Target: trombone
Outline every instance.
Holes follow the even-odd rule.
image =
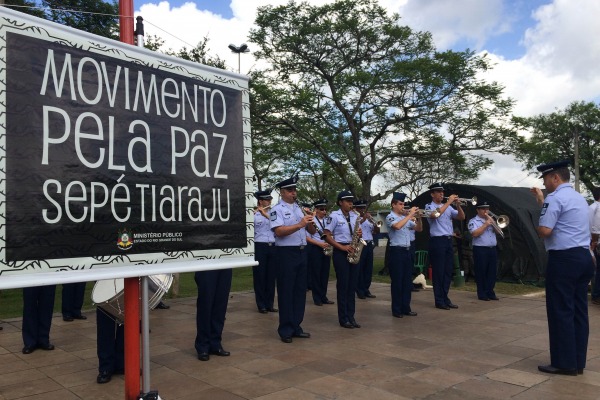
[[[477,198],[475,195],[474,197],[470,199],[468,198],[457,198],[456,200],[460,202],[462,206],[463,205],[467,205],[469,203],[471,203],[474,207],[477,203]],[[443,198],[447,200],[450,197],[445,197]]]
[[[487,213],[493,220],[493,222],[492,226],[497,233],[503,238],[504,238],[504,233],[502,229],[508,226],[510,222],[509,216],[505,215],[499,215],[499,216],[488,210]]]

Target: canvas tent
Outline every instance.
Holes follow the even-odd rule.
[[[505,239],[498,238],[498,251],[499,255],[498,280],[537,281],[544,275],[546,265],[547,255],[542,240],[537,236],[536,229],[539,220],[540,208],[528,188],[519,187],[480,186],[456,184],[445,184],[445,195],[457,194],[462,198],[473,198],[490,203],[492,212],[497,215],[507,215],[510,219],[509,226],[504,229]],[[472,259],[470,249],[470,238],[467,227],[468,221],[476,215],[476,207],[470,204],[463,206],[466,216],[465,221],[455,221],[455,230],[459,230],[463,237],[462,247],[464,251],[461,263],[462,268],[467,270],[472,268]],[[417,235],[417,249],[427,250],[429,234],[429,224],[424,223],[423,233]],[[431,201],[431,196],[428,190],[413,200],[413,204],[421,208]]]

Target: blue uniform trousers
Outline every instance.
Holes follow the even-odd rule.
[[[197,271],[194,277],[198,290],[196,319],[197,335],[195,341],[195,350],[199,353],[214,351],[221,349],[222,333],[224,325],[232,279],[232,269],[222,269],[220,270]]]
[[[337,281],[336,283],[337,295],[338,315],[339,323],[343,324],[351,322],[355,320],[355,294],[358,276],[358,272],[359,264],[352,264],[347,261],[347,253],[334,248],[333,255],[333,260]]]
[[[54,305],[56,285],[43,286],[23,288],[23,309],[22,336],[25,347],[35,347],[48,345],[50,341],[49,337]]]
[[[327,294],[331,257],[325,256],[321,247],[312,244],[308,244],[308,262],[307,262],[309,271],[312,277],[308,280],[312,282],[312,292],[313,302],[316,304],[321,304],[328,301]]]
[[[281,338],[285,338],[302,333],[301,324],[304,318],[306,297],[307,271],[307,250],[305,246],[302,250],[299,246],[276,246],[276,252],[279,263],[277,278],[277,284],[279,315],[279,321],[278,332]]]
[[[596,265],[595,278],[594,285],[592,295],[592,299],[600,299],[600,253],[595,253]]]
[[[124,370],[124,325],[116,323],[116,320],[100,307],[97,307],[96,312],[97,338],[97,353],[99,364],[99,372],[108,372],[109,374],[120,373]]]
[[[593,274],[593,262],[588,248],[581,247],[564,250],[549,250],[548,255],[548,261],[546,273],[546,302],[550,347],[551,365],[556,368],[567,369],[585,369],[589,330],[587,295],[587,286]]]
[[[63,284],[62,289],[62,303],[61,308],[63,317],[77,317],[81,316],[81,311],[83,306],[86,286],[86,282],[79,282],[75,283]]]
[[[397,315],[410,313],[411,309],[410,305],[412,292],[412,272],[413,268],[410,249],[397,246],[390,246],[389,255],[390,259],[389,264],[389,268],[391,283],[392,313]]]
[[[497,297],[494,291],[497,275],[497,251],[496,247],[477,246],[473,246],[473,252],[476,286],[477,284],[477,295],[479,299],[491,299]]]
[[[253,266],[253,283],[256,302],[258,309],[269,309],[273,308],[274,302],[277,265],[275,258],[275,246],[268,243],[255,242],[255,260],[259,262],[259,266]]]
[[[364,247],[361,254],[361,259],[360,259],[356,293],[360,296],[364,296],[370,293],[370,287],[372,282],[373,268],[373,260],[374,246],[372,241],[369,241]]]
[[[450,304],[451,302],[448,296],[452,276],[453,266],[453,245],[451,236],[442,236],[440,237],[431,237],[429,241],[429,256],[432,268],[432,278],[435,306],[442,306]]]
[[[416,257],[416,241],[414,240],[410,242],[410,254],[411,258],[412,274],[414,275],[415,273],[414,268]]]

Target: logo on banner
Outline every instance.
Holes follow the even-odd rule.
[[[133,244],[133,236],[131,231],[127,229],[123,229],[118,231],[117,247],[122,250],[128,250],[132,248]]]

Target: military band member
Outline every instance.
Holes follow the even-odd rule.
[[[371,215],[367,211],[367,202],[363,200],[358,200],[354,202],[355,210],[359,213],[361,220],[362,238],[367,243],[362,250],[361,259],[359,264],[359,268],[356,294],[359,299],[372,298],[377,297],[370,292],[370,288],[372,280],[373,268],[374,246],[374,234],[378,234],[380,229],[374,221]]]
[[[271,228],[275,235],[275,244],[278,263],[277,284],[279,311],[279,323],[278,332],[281,339],[284,343],[291,343],[293,337],[302,338],[310,338],[310,333],[304,332],[301,326],[304,317],[306,296],[307,272],[306,235],[307,231],[312,234],[316,232],[312,215],[305,215],[296,202],[297,196],[296,186],[298,180],[297,176],[278,182],[276,186],[280,191],[280,202],[272,208],[270,214]]]
[[[334,302],[329,300],[327,296],[327,291],[331,260],[331,256],[325,254],[324,251],[332,248],[321,236],[325,228],[325,223],[327,199],[319,199],[314,202],[315,216],[314,221],[317,225],[315,234],[307,234],[308,250],[308,268],[312,276],[308,279],[311,280],[313,301],[315,305],[320,306],[324,304],[334,304]]]
[[[23,307],[22,336],[24,344],[22,351],[23,354],[29,354],[37,349],[50,350],[54,350],[55,346],[50,341],[49,337],[51,326],[55,296],[55,291],[56,285],[45,285],[47,286],[29,287],[23,288]]]
[[[87,317],[82,314],[82,308],[84,303],[84,299],[86,286],[87,282],[75,282],[77,283],[62,284],[62,299],[61,308],[63,321],[70,322],[76,319],[81,320],[87,319]]]
[[[389,269],[391,281],[392,315],[397,318],[401,318],[405,315],[410,316],[417,316],[416,312],[412,311],[410,306],[412,291],[412,275],[414,263],[411,256],[410,243],[410,230],[414,230],[416,223],[412,220],[419,208],[414,207],[405,212],[404,207],[404,201],[406,197],[405,193],[394,192],[392,196],[391,207],[392,209],[386,218],[386,224],[388,228],[389,242]]]
[[[493,218],[488,215],[489,206],[488,202],[480,201],[477,205],[477,215],[468,222],[468,229],[472,237],[473,255],[478,299],[484,301],[495,300],[499,300],[494,291],[497,274],[497,251],[496,247],[497,243],[496,232],[493,226],[494,222]]]
[[[256,303],[259,312],[264,314],[268,312],[277,312],[278,310],[274,308],[275,286],[277,269],[276,271],[275,237],[270,225],[270,217],[269,215],[272,197],[270,188],[262,191],[258,191],[254,194],[257,200],[258,205],[254,217],[255,259],[260,264],[257,266],[253,266],[253,281]]]
[[[590,250],[595,254],[596,268],[595,277],[592,294],[592,303],[600,306],[600,247],[599,243],[600,235],[600,187],[596,187],[592,190],[592,194],[595,201],[589,206],[589,216],[591,235]]]
[[[542,174],[543,183],[548,193],[545,199],[541,190],[537,187],[531,189],[541,210],[537,233],[544,241],[548,256],[545,286],[550,348],[550,364],[537,366],[540,371],[553,374],[572,375],[582,374],[586,364],[586,360],[589,331],[587,296],[588,283],[593,275],[593,261],[589,250],[590,234],[587,203],[583,197],[575,191],[569,182],[570,178],[567,160],[536,167]]]
[[[422,218],[418,215],[416,215],[413,217],[415,224],[414,228],[409,230],[410,238],[410,245],[411,261],[413,266],[415,265],[416,251],[416,232],[422,232],[423,228]],[[410,208],[413,207],[411,202],[404,202],[404,215],[408,215]],[[413,291],[418,291],[418,289],[413,289]]]
[[[351,264],[347,259],[349,253],[354,253],[354,249],[349,245],[351,244],[358,216],[352,209],[354,196],[351,192],[346,190],[339,193],[337,197],[337,203],[339,210],[332,212],[326,220],[325,229],[326,241],[334,247],[333,254],[333,261],[337,279],[336,285],[337,293],[338,317],[340,326],[347,328],[360,328],[361,326],[355,321],[355,294],[358,275],[358,264]],[[362,233],[359,224],[356,233],[360,236]]]
[[[435,183],[429,186],[432,202],[426,205],[424,209],[432,211],[427,218],[430,228],[429,255],[432,268],[432,276],[435,307],[441,309],[448,310],[451,308],[457,308],[459,307],[451,302],[448,296],[452,275],[454,262],[453,247],[453,232],[452,219],[461,220],[465,220],[465,215],[459,202],[456,202],[456,209],[452,205],[459,197],[454,194],[449,196],[446,203],[442,204],[444,196],[444,189],[441,183]],[[438,210],[440,216],[435,216],[433,210]]]

